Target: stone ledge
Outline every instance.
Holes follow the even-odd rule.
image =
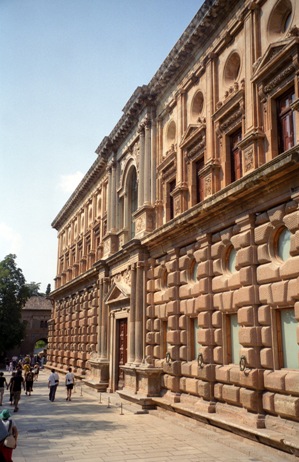
[[[285,434],[268,429],[259,429],[247,426],[243,424],[238,424],[231,418],[208,413],[200,411],[194,411],[194,408],[178,403],[173,403],[164,398],[152,398],[152,404],[162,408],[168,411],[174,412],[196,420],[231,432],[245,438],[256,441],[282,451],[299,457],[299,446],[298,441],[293,438],[286,437]]]
[[[106,391],[108,387],[108,382],[106,383],[102,383],[91,380],[86,379],[82,379],[82,381],[84,384],[85,385],[100,392]]]
[[[155,410],[157,406],[153,401],[153,398],[138,394],[132,393],[126,390],[117,390],[116,392],[121,398],[129,401],[133,403],[137,404],[141,406],[143,410],[151,410],[149,409]]]

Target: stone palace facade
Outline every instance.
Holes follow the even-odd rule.
[[[52,224],[58,233],[58,264],[55,290],[51,294],[53,309],[49,327],[48,365],[64,371],[70,366],[90,385],[101,391],[114,391],[147,407],[155,405],[167,406],[186,415],[227,416],[257,428],[280,424],[298,430],[299,414],[299,45],[299,5],[297,0],[206,0],[149,83],[137,88],[125,106],[119,122],[97,148],[95,161]]]

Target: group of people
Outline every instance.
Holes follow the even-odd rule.
[[[50,375],[48,379],[49,397],[49,399],[52,403],[55,399],[56,391],[59,384],[59,376],[55,370],[56,369],[52,369]],[[72,371],[72,368],[69,368],[67,373],[65,377],[65,383],[67,394],[66,400],[71,401],[72,390],[73,390],[75,382],[75,377]]]
[[[11,405],[14,404],[14,412],[19,411],[19,403],[21,396],[22,388],[29,397],[33,389],[33,383],[38,374],[34,373],[33,368],[24,364],[23,368],[19,368],[13,373],[8,383],[3,372],[0,372],[0,406],[3,406],[3,399],[5,388],[10,391],[9,401]],[[4,409],[0,414],[0,462],[12,462],[12,453],[17,444],[18,431],[14,421],[11,417],[11,413],[8,409]],[[55,399],[56,391],[59,384],[59,375],[53,368],[48,378],[49,399],[52,403]],[[66,397],[66,401],[71,401],[72,392],[75,382],[75,377],[70,367],[66,375],[65,374]],[[22,374],[24,370],[24,378]]]
[[[36,366],[39,369],[43,369],[45,361],[45,358],[43,354],[39,355],[31,356],[29,354],[24,357],[21,357],[13,356],[10,361],[8,358],[5,359],[6,369],[7,372],[12,372],[18,369],[19,368],[23,368],[25,364],[26,365],[30,366],[33,370]]]

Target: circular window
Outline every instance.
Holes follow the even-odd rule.
[[[234,247],[232,245],[228,250],[227,254],[226,255],[226,268],[229,273],[234,273],[237,271],[236,268],[236,257],[237,253]]]
[[[192,117],[197,118],[201,113],[203,109],[204,99],[203,95],[201,91],[200,91],[196,93],[192,101],[191,109],[191,113]]]
[[[284,228],[279,232],[277,242],[277,256],[278,256],[280,260],[285,261],[290,257],[290,251],[291,235],[290,231],[286,228]]]
[[[268,32],[272,40],[274,37],[279,38],[281,34],[285,34],[289,28],[291,24],[292,16],[292,4],[290,0],[280,0],[275,6],[271,12],[268,24]]]
[[[229,85],[235,82],[238,78],[240,70],[241,62],[239,54],[237,52],[233,52],[228,58],[224,68],[224,80],[227,85]]]

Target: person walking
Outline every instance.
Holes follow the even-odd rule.
[[[6,462],[12,462],[12,457],[13,449],[15,449],[17,445],[18,431],[15,422],[9,417],[11,417],[10,412],[6,409],[4,409],[0,415],[0,418],[7,431],[8,435],[3,444],[2,453],[4,456]],[[10,438],[11,435],[13,440],[9,445],[8,441]]]
[[[52,368],[51,373],[48,379],[49,396],[49,400],[52,402],[54,402],[57,388],[59,384],[59,377],[57,373],[54,368],[53,370]]]
[[[3,372],[0,372],[0,406],[2,406],[4,393],[5,385],[7,389],[7,387],[8,385],[5,377]]]
[[[40,367],[39,369],[39,365],[40,364],[36,363],[33,370],[34,378],[33,380],[36,381],[38,380],[39,371]]]
[[[12,390],[14,402],[14,412],[18,412],[19,408],[18,406],[21,395],[21,392],[22,386],[25,391],[25,383],[24,379],[22,375],[22,371],[18,370],[15,375],[12,379]]]
[[[32,369],[30,369],[27,373],[26,371],[25,377],[26,395],[29,394],[27,395],[31,396],[31,392],[33,391],[33,378],[34,378]]]
[[[65,382],[67,394],[67,398],[66,399],[67,401],[71,401],[71,397],[73,388],[74,387],[75,379],[74,375],[72,372],[72,368],[70,368],[69,367],[68,372],[65,377]]]
[[[9,399],[11,406],[13,403],[13,393],[12,389],[13,379],[12,381],[13,377],[17,374],[14,372],[12,372],[12,375],[9,382],[7,386],[7,390],[8,388],[10,395],[10,399]]]
[[[5,453],[4,442],[5,439],[8,435],[8,431],[7,433],[6,427],[3,423],[1,419],[0,420],[0,462],[6,462],[6,459],[4,453]]]

